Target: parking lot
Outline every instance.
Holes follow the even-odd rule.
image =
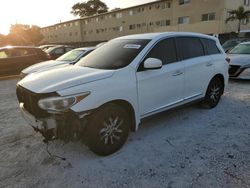
[[[169,112],[165,112],[147,119],[143,121],[138,132],[132,133],[124,147],[118,152],[108,157],[99,157],[90,152],[87,147],[79,143],[64,143],[56,141],[49,145],[49,152],[66,158],[66,161],[50,157],[47,152],[41,136],[33,131],[20,115],[15,92],[15,85],[18,80],[0,81],[0,187],[101,187],[174,187],[228,187],[250,187],[250,82],[237,81],[231,81],[218,107],[211,110],[204,109],[196,104]]]

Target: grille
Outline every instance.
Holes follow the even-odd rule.
[[[232,65],[231,65],[229,69],[229,72],[230,76],[237,76],[238,72],[239,74],[240,66]]]
[[[41,94],[37,94],[30,91],[20,86],[17,86],[16,92],[19,103],[24,103],[24,107],[29,113],[33,115],[37,118],[44,118],[49,116],[49,114],[44,110],[43,109],[39,108],[38,103],[39,100],[45,98],[55,96],[59,96],[55,93]]]

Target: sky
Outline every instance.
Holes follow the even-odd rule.
[[[37,25],[41,27],[52,25],[61,21],[65,21],[78,18],[70,14],[71,8],[75,3],[80,2],[85,2],[85,0],[1,0],[0,11],[0,34],[8,34],[9,32],[10,25],[16,23],[20,24]],[[110,9],[117,8],[123,8],[132,6],[147,3],[155,0],[101,0],[106,3]]]

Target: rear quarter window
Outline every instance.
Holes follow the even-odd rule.
[[[8,54],[6,50],[1,50],[0,53],[0,59],[8,58],[9,55]]]
[[[218,48],[216,44],[216,41],[208,39],[202,38],[201,40],[204,46],[206,54],[207,55],[221,54],[221,52]]]

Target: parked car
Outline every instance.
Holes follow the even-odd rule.
[[[22,70],[27,67],[36,63],[42,62],[50,59],[50,56],[45,52],[38,48],[32,47],[26,47],[14,46],[10,47],[4,47],[0,48],[0,76],[18,75],[21,71]]]
[[[80,48],[72,50],[61,56],[55,60],[52,60],[39,63],[26,68],[22,71],[20,76],[21,78],[22,79],[29,74],[37,72],[45,71],[54,68],[65,66],[72,64],[74,64],[87,55],[95,49],[95,47],[87,47],[83,48]]]
[[[52,60],[54,60],[66,53],[74,49],[75,48],[71,46],[67,46],[61,45],[62,46],[57,46],[48,48],[46,51],[51,57]]]
[[[229,71],[230,78],[241,79],[250,79],[250,42],[244,42],[238,45],[230,51],[229,52],[228,54],[230,59],[231,59]]]
[[[44,51],[48,50],[49,48],[58,46],[60,45],[43,45],[38,47]]]
[[[224,50],[226,53],[242,42],[249,41],[250,41],[250,39],[246,38],[234,38],[236,39],[231,39],[225,42],[225,44],[224,42],[222,46]]]
[[[144,34],[121,37],[110,41],[94,51],[73,66],[32,74],[26,77],[17,84],[17,95],[23,116],[35,130],[40,132],[47,140],[59,139],[68,140],[84,139],[91,150],[96,154],[105,156],[113,153],[120,149],[126,141],[130,131],[137,131],[142,118],[195,101],[201,101],[206,107],[211,108],[217,106],[224,91],[224,88],[228,81],[228,63],[224,52],[217,38],[201,34],[174,32],[172,33],[162,33]]]

